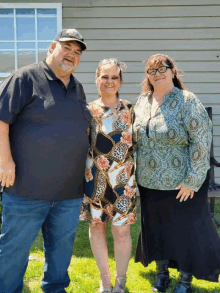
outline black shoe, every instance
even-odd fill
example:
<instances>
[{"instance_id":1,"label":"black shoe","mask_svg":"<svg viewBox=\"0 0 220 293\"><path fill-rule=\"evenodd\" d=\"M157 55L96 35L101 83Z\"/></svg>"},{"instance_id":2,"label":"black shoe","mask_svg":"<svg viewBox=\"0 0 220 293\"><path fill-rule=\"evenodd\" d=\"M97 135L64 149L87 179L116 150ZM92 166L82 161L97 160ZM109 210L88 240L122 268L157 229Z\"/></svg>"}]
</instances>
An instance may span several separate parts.
<instances>
[{"instance_id":1,"label":"black shoe","mask_svg":"<svg viewBox=\"0 0 220 293\"><path fill-rule=\"evenodd\" d=\"M192 277L192 275L188 273L183 273L185 272L180 271L180 279L178 285L173 293L194 293L194 292L191 287Z\"/></svg>"},{"instance_id":2,"label":"black shoe","mask_svg":"<svg viewBox=\"0 0 220 293\"><path fill-rule=\"evenodd\" d=\"M180 282L173 293L194 293L194 290L192 290L191 285L188 289L184 284L181 283Z\"/></svg>"},{"instance_id":3,"label":"black shoe","mask_svg":"<svg viewBox=\"0 0 220 293\"><path fill-rule=\"evenodd\" d=\"M158 273L156 277L156 281L153 287L152 286L152 291L155 292L166 292L167 289L171 280L169 278L169 274L166 274Z\"/></svg>"},{"instance_id":4,"label":"black shoe","mask_svg":"<svg viewBox=\"0 0 220 293\"><path fill-rule=\"evenodd\" d=\"M156 276L156 281L153 287L152 286L152 291L155 292L166 292L166 291L171 280L170 281L169 276L168 265L163 262L164 261L158 262L158 261L156 262L157 266L157 270L158 272Z\"/></svg>"}]
</instances>

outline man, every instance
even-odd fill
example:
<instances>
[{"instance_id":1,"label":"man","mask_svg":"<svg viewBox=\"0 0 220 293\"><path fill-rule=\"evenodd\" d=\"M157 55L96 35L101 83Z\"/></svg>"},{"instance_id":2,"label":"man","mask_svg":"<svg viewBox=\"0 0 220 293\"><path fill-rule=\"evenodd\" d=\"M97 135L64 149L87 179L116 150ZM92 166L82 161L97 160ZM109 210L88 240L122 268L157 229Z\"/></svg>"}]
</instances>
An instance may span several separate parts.
<instances>
[{"instance_id":1,"label":"man","mask_svg":"<svg viewBox=\"0 0 220 293\"><path fill-rule=\"evenodd\" d=\"M23 284L23 278L28 262L29 250L41 227L43 232L45 255L45 262L44 275L41 286L44 292L64 292L70 281L67 271L71 258L73 243L79 216L83 193L82 186L86 156L89 144L86 130L89 125L91 117L86 105L83 87L72 74L78 66L82 52L87 48L84 40L76 29L64 29L59 32L50 46L46 60L39 63L26 66L13 73L0 87L0 177L1 185L5 187L2 197L3 214L2 231L0 238L0 293L22 292Z\"/></svg>"}]
</instances>

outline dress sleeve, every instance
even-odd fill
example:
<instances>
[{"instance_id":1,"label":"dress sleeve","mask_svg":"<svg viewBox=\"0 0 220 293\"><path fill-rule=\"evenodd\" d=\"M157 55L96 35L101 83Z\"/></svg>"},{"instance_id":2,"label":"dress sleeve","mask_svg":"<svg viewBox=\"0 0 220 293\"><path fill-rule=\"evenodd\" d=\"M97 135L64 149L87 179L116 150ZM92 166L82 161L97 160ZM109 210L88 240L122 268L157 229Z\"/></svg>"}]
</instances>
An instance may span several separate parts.
<instances>
[{"instance_id":1,"label":"dress sleeve","mask_svg":"<svg viewBox=\"0 0 220 293\"><path fill-rule=\"evenodd\" d=\"M140 123L142 119L142 112L144 108L145 104L145 95L143 94L141 94L138 98L136 103L133 109L134 113L133 130L133 139L136 143L137 141L137 133Z\"/></svg>"},{"instance_id":2,"label":"dress sleeve","mask_svg":"<svg viewBox=\"0 0 220 293\"><path fill-rule=\"evenodd\" d=\"M207 172L210 168L210 152L212 137L212 123L210 119L206 110L198 98L193 94L189 93L185 100L184 104L183 117L184 126L188 134L188 139L189 145L188 145L190 161L190 165L186 176L182 184L191 189L197 192L202 185L206 177Z\"/></svg>"},{"instance_id":3,"label":"dress sleeve","mask_svg":"<svg viewBox=\"0 0 220 293\"><path fill-rule=\"evenodd\" d=\"M15 120L17 116L25 105L26 105L27 101L26 101L29 95L28 88L25 87L22 82L20 78L20 77L15 74L13 74L10 76L1 84L0 89L0 120L9 124L12 124Z\"/></svg>"}]
</instances>

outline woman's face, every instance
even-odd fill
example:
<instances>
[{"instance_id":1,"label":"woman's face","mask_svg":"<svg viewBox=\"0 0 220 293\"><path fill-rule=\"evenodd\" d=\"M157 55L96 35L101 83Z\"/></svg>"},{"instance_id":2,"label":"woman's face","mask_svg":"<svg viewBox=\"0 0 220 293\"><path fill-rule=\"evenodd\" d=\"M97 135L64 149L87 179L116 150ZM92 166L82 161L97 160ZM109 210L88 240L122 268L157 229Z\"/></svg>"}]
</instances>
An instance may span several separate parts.
<instances>
[{"instance_id":1,"label":"woman's face","mask_svg":"<svg viewBox=\"0 0 220 293\"><path fill-rule=\"evenodd\" d=\"M155 65L151 65L148 69L146 75L147 73L147 77L155 90L158 86L159 87L169 88L173 86L173 79L174 75L172 71L164 61L163 62L158 64L157 66ZM153 72L151 71L154 70ZM156 69L156 74L155 72ZM158 70L159 68L159 72Z\"/></svg>"},{"instance_id":2,"label":"woman's face","mask_svg":"<svg viewBox=\"0 0 220 293\"><path fill-rule=\"evenodd\" d=\"M96 83L99 89L100 94L102 97L102 95L107 93L112 95L116 95L121 85L120 74L119 76L120 70L116 65L108 64L106 64L101 67L100 76L98 77L96 77Z\"/></svg>"}]
</instances>

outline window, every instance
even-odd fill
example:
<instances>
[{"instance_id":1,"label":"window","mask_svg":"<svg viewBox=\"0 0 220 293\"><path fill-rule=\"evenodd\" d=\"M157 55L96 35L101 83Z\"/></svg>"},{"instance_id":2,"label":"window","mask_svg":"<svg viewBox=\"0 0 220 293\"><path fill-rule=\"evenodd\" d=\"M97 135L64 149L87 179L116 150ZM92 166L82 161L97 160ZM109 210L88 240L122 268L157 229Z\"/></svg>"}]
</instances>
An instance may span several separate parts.
<instances>
[{"instance_id":1,"label":"window","mask_svg":"<svg viewBox=\"0 0 220 293\"><path fill-rule=\"evenodd\" d=\"M32 4L34 3L18 4L12 3L10 4L0 4L0 32L1 30L0 39L0 83L12 72L25 65L38 62L42 60L46 57L47 50L49 45L54 38L57 32L62 29L62 3L54 4L51 3L47 4Z\"/></svg>"}]
</instances>

